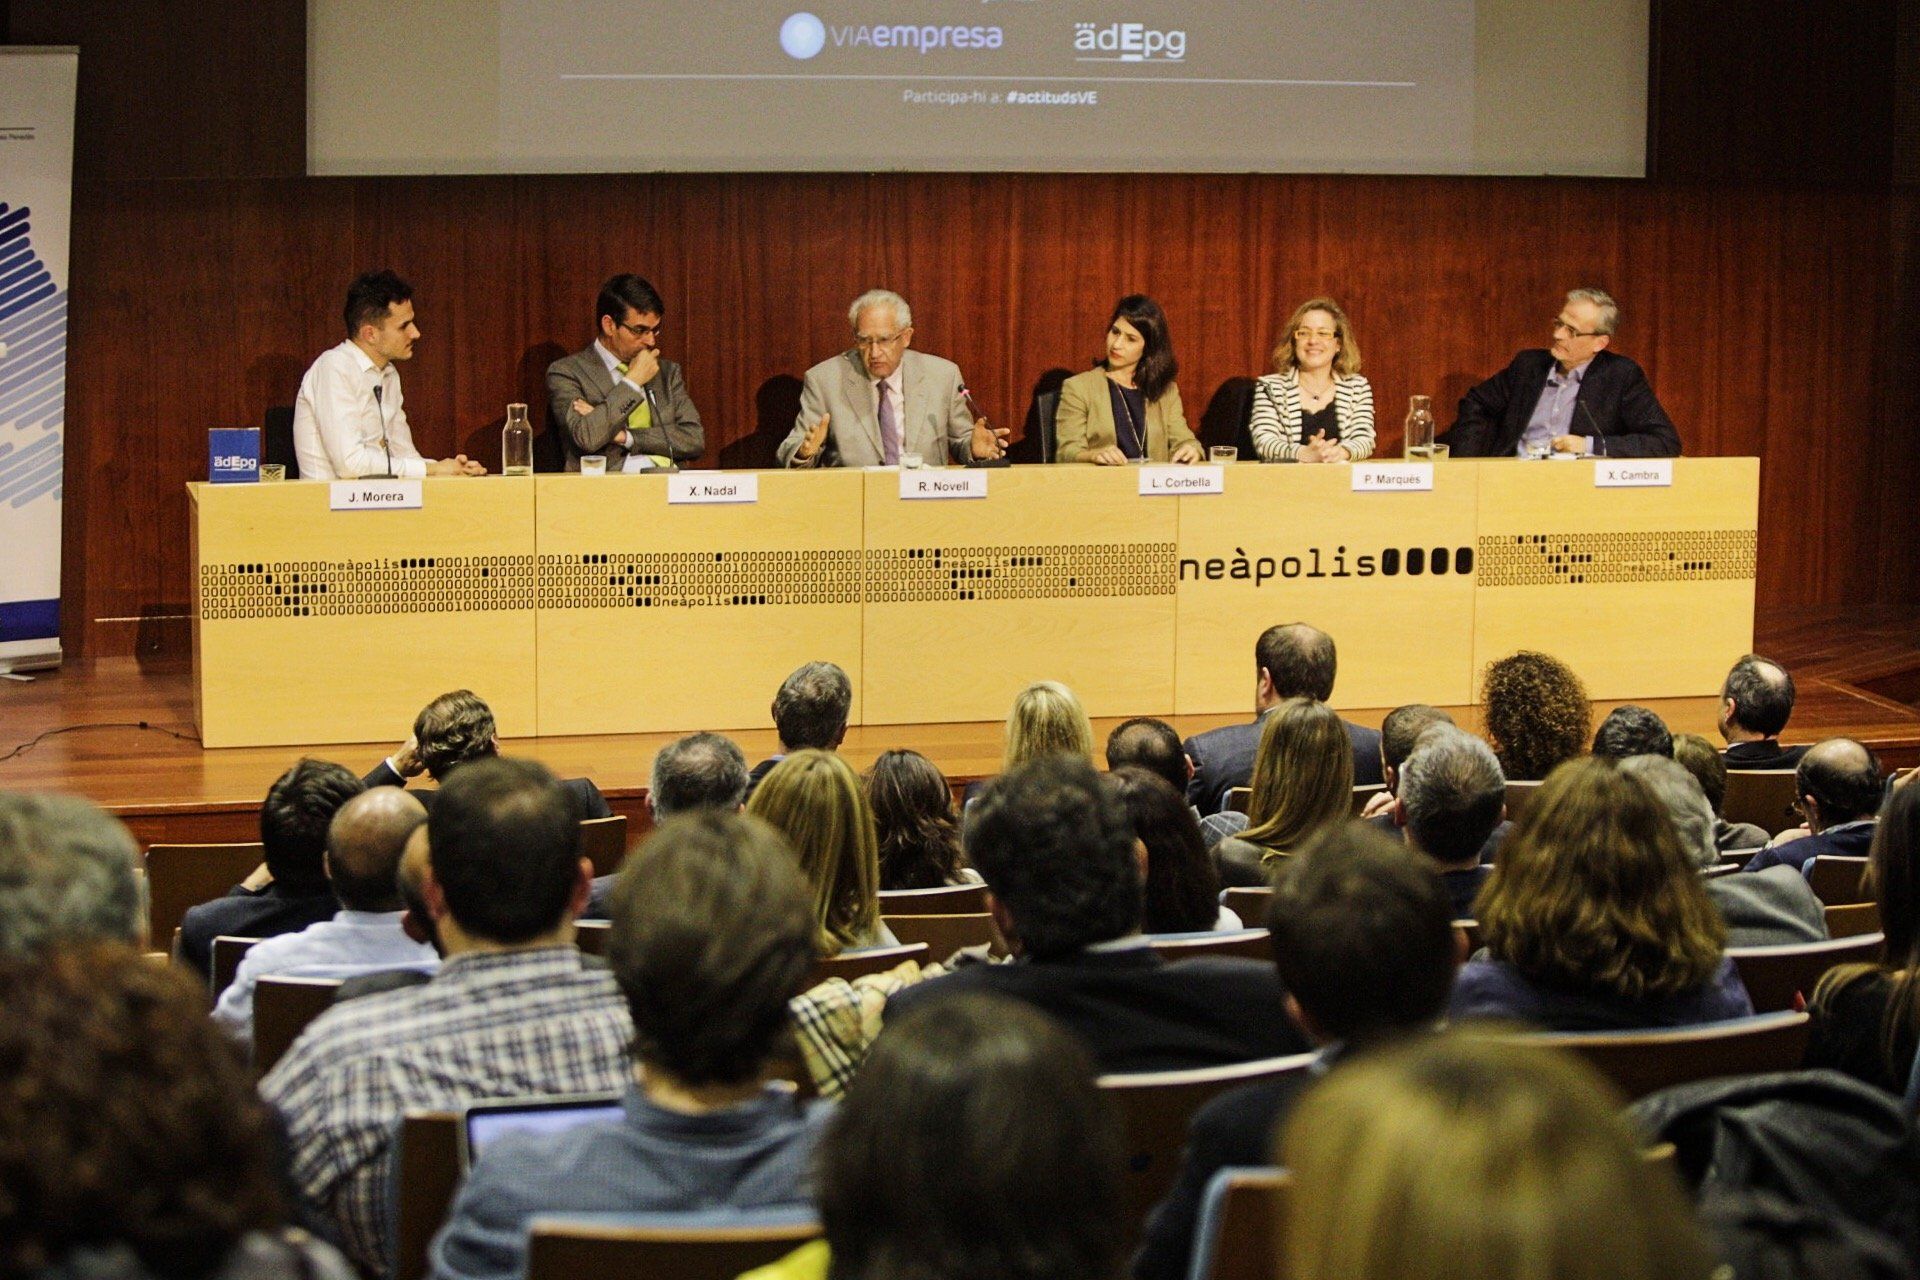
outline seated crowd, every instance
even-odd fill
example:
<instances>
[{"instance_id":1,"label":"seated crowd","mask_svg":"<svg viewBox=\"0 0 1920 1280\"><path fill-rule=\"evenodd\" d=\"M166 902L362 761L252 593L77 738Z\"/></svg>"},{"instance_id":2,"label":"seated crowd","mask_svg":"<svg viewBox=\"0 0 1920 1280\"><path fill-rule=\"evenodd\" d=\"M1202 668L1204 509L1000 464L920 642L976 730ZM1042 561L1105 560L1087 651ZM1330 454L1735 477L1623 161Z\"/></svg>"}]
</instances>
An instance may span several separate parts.
<instances>
[{"instance_id":1,"label":"seated crowd","mask_svg":"<svg viewBox=\"0 0 1920 1280\"><path fill-rule=\"evenodd\" d=\"M1022 690L1007 721L1003 769L956 804L948 779L918 751L885 751L862 776L842 755L853 686L831 662L802 666L774 696L780 753L756 766L724 735L693 733L655 754L646 801L653 828L614 875L594 878L580 823L611 812L596 786L499 753L491 710L467 690L429 703L403 746L368 775L305 758L273 782L259 811L264 864L227 895L187 911L170 965L149 956L139 850L120 823L76 798L0 793L0 1192L0 1276L412 1277L503 1280L528 1274L530 1223L559 1214L816 1215L822 1236L754 1280L1184 1279L1206 1241L1210 1187L1223 1169L1284 1166L1280 1268L1295 1277L1873 1275L1920 1239L1920 1156L1907 1157L1904 1216L1864 1224L1778 1204L1786 1180L1747 1188L1642 1155L1659 1125L1570 1055L1516 1041L1515 1034L1687 1028L1752 1016L1739 949L1824 942L1827 916L1807 877L1816 858L1861 857L1885 939L1877 962L1835 966L1808 992L1810 1077L1889 1106L1920 1091L1920 794L1851 739L1782 747L1794 686L1784 667L1749 654L1728 674L1719 715L1724 751L1629 705L1597 726L1579 678L1550 655L1519 652L1485 671L1479 735L1423 703L1394 709L1376 733L1333 713L1334 640L1300 622L1258 637L1253 720L1187 738L1156 718L1123 721L1099 748L1080 700L1054 681ZM402 1118L486 1101L603 1098L597 1118L510 1132L477 1153L424 1260L402 1258L396 1212ZM1196 1110L1169 1189L1136 1241L1120 1222L1130 1156L1097 1078L1287 1061ZM870 971L834 967L897 943L891 894L974 893L978 945L890 953ZM286 976L338 981L333 1001L255 1081L246 1069L259 993ZM1776 834L1722 817L1730 770L1790 769L1800 826ZM208 985L215 936L256 939L222 990ZM1272 960L1174 948L1250 937Z\"/></svg>"}]
</instances>

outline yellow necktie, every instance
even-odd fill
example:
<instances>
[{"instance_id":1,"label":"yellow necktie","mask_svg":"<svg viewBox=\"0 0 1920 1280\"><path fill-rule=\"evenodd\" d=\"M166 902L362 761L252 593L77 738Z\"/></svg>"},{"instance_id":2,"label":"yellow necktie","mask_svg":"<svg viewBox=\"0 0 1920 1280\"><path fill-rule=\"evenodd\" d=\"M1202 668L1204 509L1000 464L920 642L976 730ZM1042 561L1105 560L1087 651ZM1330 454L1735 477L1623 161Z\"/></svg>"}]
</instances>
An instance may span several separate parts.
<instances>
[{"instance_id":1,"label":"yellow necktie","mask_svg":"<svg viewBox=\"0 0 1920 1280\"><path fill-rule=\"evenodd\" d=\"M644 396L627 417L627 428L636 441L639 434L652 426L651 404ZM671 467L673 463L671 458L657 455L644 455L650 463L656 467L663 468ZM616 364L615 368L619 375L624 376L628 370L627 364Z\"/></svg>"}]
</instances>

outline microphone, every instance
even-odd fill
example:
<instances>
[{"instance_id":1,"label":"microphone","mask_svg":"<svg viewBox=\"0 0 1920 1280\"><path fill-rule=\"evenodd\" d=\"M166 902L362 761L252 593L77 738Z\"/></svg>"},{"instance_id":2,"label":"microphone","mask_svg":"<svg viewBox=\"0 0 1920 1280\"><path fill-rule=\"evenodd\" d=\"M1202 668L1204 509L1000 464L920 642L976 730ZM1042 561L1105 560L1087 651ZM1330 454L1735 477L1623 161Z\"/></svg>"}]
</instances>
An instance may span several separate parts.
<instances>
[{"instance_id":1,"label":"microphone","mask_svg":"<svg viewBox=\"0 0 1920 1280\"><path fill-rule=\"evenodd\" d=\"M1607 437L1586 403L1576 398L1576 405L1585 415L1592 430L1592 434L1603 446ZM1597 456L1606 456L1604 448L1600 448L1596 450Z\"/></svg>"},{"instance_id":2,"label":"microphone","mask_svg":"<svg viewBox=\"0 0 1920 1280\"><path fill-rule=\"evenodd\" d=\"M380 414L382 427L382 444L386 459L386 470L379 475L361 478L388 479L395 478L392 469L390 445L383 407L383 385L376 383L372 388L377 410Z\"/></svg>"}]
</instances>

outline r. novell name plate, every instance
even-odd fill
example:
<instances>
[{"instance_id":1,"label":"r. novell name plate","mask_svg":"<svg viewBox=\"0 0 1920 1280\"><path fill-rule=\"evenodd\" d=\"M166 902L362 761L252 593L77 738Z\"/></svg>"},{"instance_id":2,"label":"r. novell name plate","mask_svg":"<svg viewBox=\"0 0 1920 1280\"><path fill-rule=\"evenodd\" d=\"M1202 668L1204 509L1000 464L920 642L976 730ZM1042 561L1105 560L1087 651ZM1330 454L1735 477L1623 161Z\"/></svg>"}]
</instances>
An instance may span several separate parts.
<instances>
[{"instance_id":1,"label":"r. novell name plate","mask_svg":"<svg viewBox=\"0 0 1920 1280\"><path fill-rule=\"evenodd\" d=\"M1602 459L1595 461L1595 487L1670 487L1673 483L1673 460L1669 458L1657 459Z\"/></svg>"},{"instance_id":2,"label":"r. novell name plate","mask_svg":"<svg viewBox=\"0 0 1920 1280\"><path fill-rule=\"evenodd\" d=\"M416 479L368 480L330 481L330 509L337 511L361 511L419 509L423 507L423 482Z\"/></svg>"},{"instance_id":3,"label":"r. novell name plate","mask_svg":"<svg viewBox=\"0 0 1920 1280\"><path fill-rule=\"evenodd\" d=\"M902 470L899 475L899 497L904 500L983 499L987 497L989 472L982 470Z\"/></svg>"},{"instance_id":4,"label":"r. novell name plate","mask_svg":"<svg viewBox=\"0 0 1920 1280\"><path fill-rule=\"evenodd\" d=\"M1206 494L1219 494L1224 492L1224 467L1209 465L1148 465L1140 468L1138 493L1143 496L1176 496Z\"/></svg>"},{"instance_id":5,"label":"r. novell name plate","mask_svg":"<svg viewBox=\"0 0 1920 1280\"><path fill-rule=\"evenodd\" d=\"M668 475L668 504L741 503L757 503L759 475L752 473L683 472Z\"/></svg>"},{"instance_id":6,"label":"r. novell name plate","mask_svg":"<svg viewBox=\"0 0 1920 1280\"><path fill-rule=\"evenodd\" d=\"M1352 465L1351 490L1355 492L1410 492L1431 491L1434 487L1434 463L1363 463Z\"/></svg>"}]
</instances>

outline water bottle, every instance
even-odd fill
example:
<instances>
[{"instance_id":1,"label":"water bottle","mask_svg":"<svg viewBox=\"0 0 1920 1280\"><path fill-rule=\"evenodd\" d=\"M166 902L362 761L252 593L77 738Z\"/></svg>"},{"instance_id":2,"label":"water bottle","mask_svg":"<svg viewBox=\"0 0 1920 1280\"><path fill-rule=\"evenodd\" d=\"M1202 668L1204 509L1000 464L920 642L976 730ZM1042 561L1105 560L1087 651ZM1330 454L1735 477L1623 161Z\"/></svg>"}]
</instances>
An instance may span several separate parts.
<instances>
[{"instance_id":1,"label":"water bottle","mask_svg":"<svg viewBox=\"0 0 1920 1280\"><path fill-rule=\"evenodd\" d=\"M1405 424L1403 456L1409 459L1431 460L1434 453L1434 420L1431 412L1429 396L1415 395L1410 397L1410 408Z\"/></svg>"},{"instance_id":2,"label":"water bottle","mask_svg":"<svg viewBox=\"0 0 1920 1280\"><path fill-rule=\"evenodd\" d=\"M502 435L502 474L509 476L532 475L532 435L528 421L528 407L524 402L507 405L506 421Z\"/></svg>"}]
</instances>

